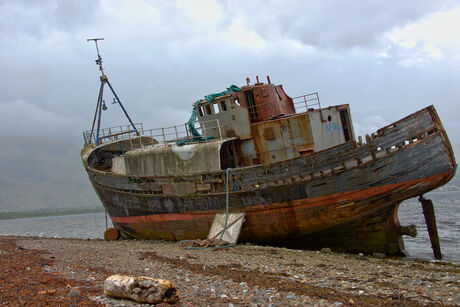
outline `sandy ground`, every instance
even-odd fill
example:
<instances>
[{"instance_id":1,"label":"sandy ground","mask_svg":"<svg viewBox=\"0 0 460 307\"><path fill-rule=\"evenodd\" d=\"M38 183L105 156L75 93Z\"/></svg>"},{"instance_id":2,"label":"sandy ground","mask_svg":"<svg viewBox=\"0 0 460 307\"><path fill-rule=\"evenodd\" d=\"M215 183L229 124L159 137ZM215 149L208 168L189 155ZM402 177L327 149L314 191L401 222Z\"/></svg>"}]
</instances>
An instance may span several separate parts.
<instances>
[{"instance_id":1,"label":"sandy ground","mask_svg":"<svg viewBox=\"0 0 460 307\"><path fill-rule=\"evenodd\" d=\"M11 306L90 306L95 305L118 306L140 306L131 301L106 298L103 294L103 281L112 274L141 275L170 280L177 286L180 299L178 306L364 306L387 305L405 306L436 305L454 306L460 304L460 265L446 262L409 260L394 258L379 259L369 256L310 251L304 251L249 245L240 245L226 249L188 250L178 243L157 241L115 241L35 238L29 237L0 237L0 304Z\"/></svg>"}]
</instances>

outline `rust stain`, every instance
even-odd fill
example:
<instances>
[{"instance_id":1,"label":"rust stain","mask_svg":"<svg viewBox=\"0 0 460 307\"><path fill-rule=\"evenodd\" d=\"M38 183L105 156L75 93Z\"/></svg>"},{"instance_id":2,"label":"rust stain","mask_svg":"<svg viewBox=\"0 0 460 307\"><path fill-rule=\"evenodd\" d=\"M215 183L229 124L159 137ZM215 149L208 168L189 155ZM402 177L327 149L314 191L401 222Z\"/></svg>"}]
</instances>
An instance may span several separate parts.
<instances>
[{"instance_id":1,"label":"rust stain","mask_svg":"<svg viewBox=\"0 0 460 307\"><path fill-rule=\"evenodd\" d=\"M258 205L244 208L247 217L252 215L267 214L268 211L288 209L289 210L294 208L297 210L302 208L319 207L336 203L343 207L342 202L353 202L389 192L396 189L404 189L419 183L435 181L443 178L450 173L443 173L426 178L371 188L341 193L329 194L331 195L294 200L286 202L274 203L266 205ZM144 216L117 217L113 216L111 217L114 222L121 223L131 223L175 221L196 220L194 219L212 218L216 211L199 211L201 212L179 213L156 214Z\"/></svg>"}]
</instances>

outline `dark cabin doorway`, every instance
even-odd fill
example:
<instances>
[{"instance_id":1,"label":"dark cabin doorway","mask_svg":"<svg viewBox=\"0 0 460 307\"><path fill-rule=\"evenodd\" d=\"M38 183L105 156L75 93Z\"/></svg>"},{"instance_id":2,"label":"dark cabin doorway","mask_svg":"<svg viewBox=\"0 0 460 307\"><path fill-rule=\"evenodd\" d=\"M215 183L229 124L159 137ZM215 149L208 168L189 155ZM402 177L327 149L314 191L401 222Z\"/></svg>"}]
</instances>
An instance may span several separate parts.
<instances>
[{"instance_id":1,"label":"dark cabin doorway","mask_svg":"<svg viewBox=\"0 0 460 307\"><path fill-rule=\"evenodd\" d=\"M350 140L351 138L350 128L349 124L350 124L348 113L348 109L344 109L339 111L341 122L345 139L346 142Z\"/></svg>"},{"instance_id":2,"label":"dark cabin doorway","mask_svg":"<svg viewBox=\"0 0 460 307\"><path fill-rule=\"evenodd\" d=\"M233 168L237 167L237 159L234 145L233 141L229 141L222 144L220 151L220 160L221 168L222 170L226 170L228 168Z\"/></svg>"}]
</instances>

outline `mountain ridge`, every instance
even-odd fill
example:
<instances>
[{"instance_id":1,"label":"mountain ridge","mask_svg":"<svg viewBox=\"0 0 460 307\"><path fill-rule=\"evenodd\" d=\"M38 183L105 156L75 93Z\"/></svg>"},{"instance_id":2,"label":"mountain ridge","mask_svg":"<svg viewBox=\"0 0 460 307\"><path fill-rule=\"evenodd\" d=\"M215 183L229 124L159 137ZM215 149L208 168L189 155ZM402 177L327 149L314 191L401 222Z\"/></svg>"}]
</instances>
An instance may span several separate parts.
<instances>
[{"instance_id":1,"label":"mountain ridge","mask_svg":"<svg viewBox=\"0 0 460 307\"><path fill-rule=\"evenodd\" d=\"M49 138L22 136L0 136L0 184L0 212L24 211L48 209L69 209L85 207L95 207L102 206L90 184L81 162L80 155L80 147L72 143Z\"/></svg>"}]
</instances>

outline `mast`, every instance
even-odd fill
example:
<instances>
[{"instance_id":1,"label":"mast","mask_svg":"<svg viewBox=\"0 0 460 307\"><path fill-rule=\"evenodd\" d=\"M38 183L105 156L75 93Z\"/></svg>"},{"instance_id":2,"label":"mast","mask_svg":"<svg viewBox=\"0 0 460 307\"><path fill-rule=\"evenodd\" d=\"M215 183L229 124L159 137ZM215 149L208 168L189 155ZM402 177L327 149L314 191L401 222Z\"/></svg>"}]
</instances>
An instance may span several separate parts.
<instances>
[{"instance_id":1,"label":"mast","mask_svg":"<svg viewBox=\"0 0 460 307\"><path fill-rule=\"evenodd\" d=\"M91 142L94 133L96 121L97 118L96 139L96 146L99 145L100 139L100 129L102 110L106 110L107 108L103 99L103 92L105 84L109 84L108 85L115 98L113 103L118 103L133 128L132 132L135 132L138 136L139 134L135 126L135 125L128 114L122 103L109 81L104 71L102 63L102 58L99 51L98 44L98 40L104 40L104 38L94 38L90 39L87 39L87 41L94 41L96 48L98 57L95 61L98 66L101 73L100 80L101 83L95 112L89 141Z\"/></svg>"}]
</instances>

